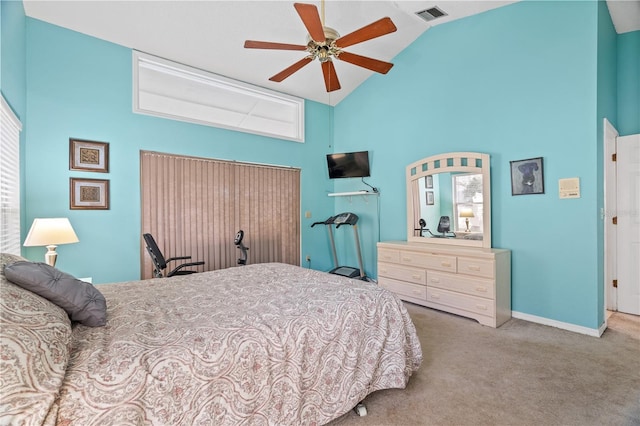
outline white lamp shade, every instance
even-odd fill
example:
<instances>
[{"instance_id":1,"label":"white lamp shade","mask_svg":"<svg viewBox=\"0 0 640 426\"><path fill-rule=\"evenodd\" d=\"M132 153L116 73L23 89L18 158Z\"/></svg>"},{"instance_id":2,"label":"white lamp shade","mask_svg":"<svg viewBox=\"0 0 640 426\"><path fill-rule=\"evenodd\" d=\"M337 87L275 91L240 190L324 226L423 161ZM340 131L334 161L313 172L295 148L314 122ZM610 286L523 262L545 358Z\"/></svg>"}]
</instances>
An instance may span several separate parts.
<instances>
[{"instance_id":1,"label":"white lamp shade","mask_svg":"<svg viewBox=\"0 0 640 426\"><path fill-rule=\"evenodd\" d=\"M460 217L468 218L472 218L475 217L473 211L470 209L464 209L466 210L461 210L460 215Z\"/></svg>"},{"instance_id":2,"label":"white lamp shade","mask_svg":"<svg viewBox=\"0 0 640 426\"><path fill-rule=\"evenodd\" d=\"M78 238L67 218L36 218L33 222L30 230L24 242L24 246L42 246L66 244L79 242Z\"/></svg>"}]
</instances>

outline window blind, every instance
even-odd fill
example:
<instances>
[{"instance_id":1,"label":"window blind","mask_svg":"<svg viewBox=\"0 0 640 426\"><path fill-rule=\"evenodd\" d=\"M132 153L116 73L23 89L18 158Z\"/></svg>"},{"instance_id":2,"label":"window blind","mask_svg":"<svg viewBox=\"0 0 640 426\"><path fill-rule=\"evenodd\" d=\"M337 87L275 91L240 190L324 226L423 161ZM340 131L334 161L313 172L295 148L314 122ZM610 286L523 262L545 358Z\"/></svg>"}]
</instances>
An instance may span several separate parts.
<instances>
[{"instance_id":1,"label":"window blind","mask_svg":"<svg viewBox=\"0 0 640 426\"><path fill-rule=\"evenodd\" d=\"M22 125L4 98L0 94L0 222L0 252L20 255L20 159L19 155L20 149L20 133L22 129Z\"/></svg>"}]
</instances>

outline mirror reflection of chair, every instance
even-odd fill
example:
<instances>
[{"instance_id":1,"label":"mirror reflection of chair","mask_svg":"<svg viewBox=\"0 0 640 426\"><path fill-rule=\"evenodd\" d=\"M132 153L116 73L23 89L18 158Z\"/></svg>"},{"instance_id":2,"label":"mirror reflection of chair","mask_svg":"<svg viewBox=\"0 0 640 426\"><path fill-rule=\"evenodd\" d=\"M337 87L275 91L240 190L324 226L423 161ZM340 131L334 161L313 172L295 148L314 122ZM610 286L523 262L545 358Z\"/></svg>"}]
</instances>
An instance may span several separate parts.
<instances>
[{"instance_id":1,"label":"mirror reflection of chair","mask_svg":"<svg viewBox=\"0 0 640 426\"><path fill-rule=\"evenodd\" d=\"M419 236L424 236L424 232L426 231L430 233L429 229L426 229L426 223L425 219L421 218L420 217L418 224L419 228L414 228L414 231L419 231Z\"/></svg>"},{"instance_id":2,"label":"mirror reflection of chair","mask_svg":"<svg viewBox=\"0 0 640 426\"><path fill-rule=\"evenodd\" d=\"M153 273L155 278L170 277L177 275L185 275L199 272L191 269L182 269L184 268L204 265L205 261L186 262L180 264L166 274L165 273L169 262L180 260L190 260L192 256L187 256L171 257L166 259L157 245L153 236L147 232L143 236L145 242L146 248L152 260L154 267Z\"/></svg>"},{"instance_id":3,"label":"mirror reflection of chair","mask_svg":"<svg viewBox=\"0 0 640 426\"><path fill-rule=\"evenodd\" d=\"M456 237L455 233L450 230L450 217L448 216L441 216L438 225L437 231L440 232L442 237Z\"/></svg>"}]
</instances>

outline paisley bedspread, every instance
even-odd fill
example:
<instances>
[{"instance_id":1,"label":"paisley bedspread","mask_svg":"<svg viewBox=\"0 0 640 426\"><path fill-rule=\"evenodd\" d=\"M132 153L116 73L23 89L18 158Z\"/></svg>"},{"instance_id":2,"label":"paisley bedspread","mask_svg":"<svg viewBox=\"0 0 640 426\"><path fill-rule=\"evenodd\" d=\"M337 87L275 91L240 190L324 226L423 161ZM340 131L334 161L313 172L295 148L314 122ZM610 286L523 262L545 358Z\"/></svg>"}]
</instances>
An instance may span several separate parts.
<instances>
[{"instance_id":1,"label":"paisley bedspread","mask_svg":"<svg viewBox=\"0 0 640 426\"><path fill-rule=\"evenodd\" d=\"M272 263L239 267L184 276L102 285L97 287L107 299L108 321L105 327L73 326L70 359L58 399L48 420L60 425L272 425L321 425L346 413L368 394L381 389L405 387L410 376L421 365L422 353L413 323L401 302L389 292L373 284L284 264Z\"/></svg>"}]
</instances>

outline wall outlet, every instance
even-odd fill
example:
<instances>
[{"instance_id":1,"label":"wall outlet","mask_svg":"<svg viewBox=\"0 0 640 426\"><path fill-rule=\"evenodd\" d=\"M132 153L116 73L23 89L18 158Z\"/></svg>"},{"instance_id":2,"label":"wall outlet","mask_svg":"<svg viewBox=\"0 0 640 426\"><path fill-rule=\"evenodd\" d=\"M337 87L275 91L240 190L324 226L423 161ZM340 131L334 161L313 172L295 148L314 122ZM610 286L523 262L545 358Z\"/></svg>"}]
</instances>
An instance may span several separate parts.
<instances>
[{"instance_id":1,"label":"wall outlet","mask_svg":"<svg viewBox=\"0 0 640 426\"><path fill-rule=\"evenodd\" d=\"M306 258L305 258L308 263L309 261L310 263L311 259L310 255L306 255Z\"/></svg>"}]
</instances>

